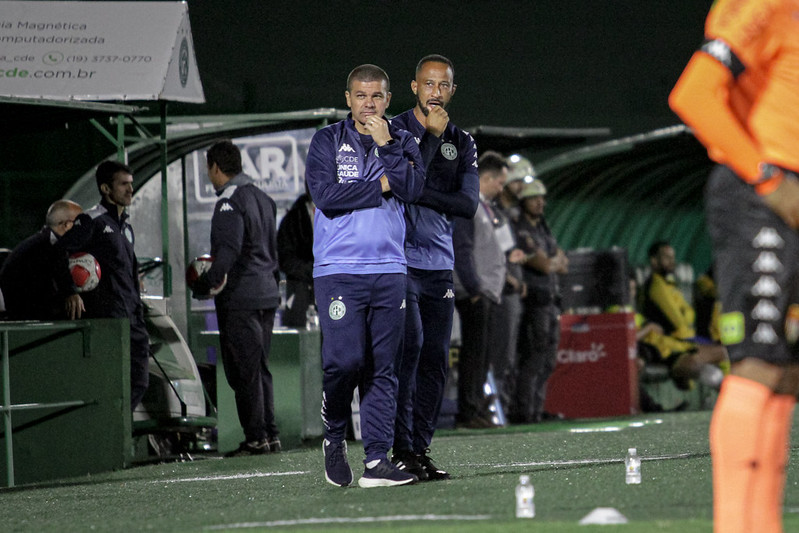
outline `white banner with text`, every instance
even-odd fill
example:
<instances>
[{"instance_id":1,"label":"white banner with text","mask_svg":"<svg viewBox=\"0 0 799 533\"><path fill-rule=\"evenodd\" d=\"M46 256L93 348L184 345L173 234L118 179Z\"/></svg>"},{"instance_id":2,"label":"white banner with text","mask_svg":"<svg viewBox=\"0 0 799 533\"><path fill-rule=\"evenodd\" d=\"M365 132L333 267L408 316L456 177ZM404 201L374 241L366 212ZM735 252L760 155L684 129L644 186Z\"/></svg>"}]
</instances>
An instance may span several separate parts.
<instances>
[{"instance_id":1,"label":"white banner with text","mask_svg":"<svg viewBox=\"0 0 799 533\"><path fill-rule=\"evenodd\" d=\"M0 1L0 96L39 98L62 100L165 100L200 103L205 101L195 56L186 2Z\"/></svg>"}]
</instances>

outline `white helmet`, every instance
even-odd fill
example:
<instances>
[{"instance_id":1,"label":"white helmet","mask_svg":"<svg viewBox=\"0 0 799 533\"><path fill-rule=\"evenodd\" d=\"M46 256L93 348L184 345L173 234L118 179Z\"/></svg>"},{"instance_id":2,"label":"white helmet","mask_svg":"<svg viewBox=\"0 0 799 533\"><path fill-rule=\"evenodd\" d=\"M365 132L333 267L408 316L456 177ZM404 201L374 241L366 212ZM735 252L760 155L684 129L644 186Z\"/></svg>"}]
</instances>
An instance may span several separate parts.
<instances>
[{"instance_id":1,"label":"white helmet","mask_svg":"<svg viewBox=\"0 0 799 533\"><path fill-rule=\"evenodd\" d=\"M536 179L531 182L525 184L522 190L519 195L519 199L522 200L526 198L537 196L543 196L547 194L546 188L542 181L538 179Z\"/></svg>"},{"instance_id":2,"label":"white helmet","mask_svg":"<svg viewBox=\"0 0 799 533\"><path fill-rule=\"evenodd\" d=\"M536 176L535 170L530 160L517 154L514 154L508 157L508 177L506 181L506 184L521 180L525 183L532 183Z\"/></svg>"}]
</instances>

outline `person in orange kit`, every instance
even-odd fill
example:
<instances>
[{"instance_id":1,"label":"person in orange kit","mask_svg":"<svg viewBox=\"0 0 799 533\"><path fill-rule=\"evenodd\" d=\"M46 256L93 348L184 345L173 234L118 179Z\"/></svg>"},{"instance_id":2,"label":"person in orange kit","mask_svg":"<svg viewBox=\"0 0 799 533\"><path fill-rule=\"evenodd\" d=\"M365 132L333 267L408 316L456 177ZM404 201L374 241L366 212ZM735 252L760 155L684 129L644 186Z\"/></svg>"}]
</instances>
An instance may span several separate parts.
<instances>
[{"instance_id":1,"label":"person in orange kit","mask_svg":"<svg viewBox=\"0 0 799 533\"><path fill-rule=\"evenodd\" d=\"M718 0L711 9L705 27L706 41L693 56L669 97L670 106L692 129L717 164L708 181L706 193L707 220L714 247L714 258L723 312L720 323L722 341L727 345L732 363L731 375L725 379L713 413L710 429L710 446L713 463L714 525L716 533L782 532L782 505L792 415L799 384L799 233L799 45L799 0Z\"/></svg>"}]
</instances>

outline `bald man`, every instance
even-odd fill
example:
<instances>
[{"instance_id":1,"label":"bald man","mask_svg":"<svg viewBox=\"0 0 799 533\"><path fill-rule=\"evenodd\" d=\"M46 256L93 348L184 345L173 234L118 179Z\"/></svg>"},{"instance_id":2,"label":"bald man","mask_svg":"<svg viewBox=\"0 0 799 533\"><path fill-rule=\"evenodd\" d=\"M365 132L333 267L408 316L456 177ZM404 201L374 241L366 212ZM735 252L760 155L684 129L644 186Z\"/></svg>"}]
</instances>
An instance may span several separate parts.
<instances>
[{"instance_id":1,"label":"bald man","mask_svg":"<svg viewBox=\"0 0 799 533\"><path fill-rule=\"evenodd\" d=\"M9 255L0 272L0 288L3 294L9 320L51 320L80 318L84 310L84 304L74 285L68 269L68 254L77 250L89 229L89 218L82 214L81 206L69 200L58 200L49 207L45 219L45 225L40 231L21 242Z\"/></svg>"}]
</instances>

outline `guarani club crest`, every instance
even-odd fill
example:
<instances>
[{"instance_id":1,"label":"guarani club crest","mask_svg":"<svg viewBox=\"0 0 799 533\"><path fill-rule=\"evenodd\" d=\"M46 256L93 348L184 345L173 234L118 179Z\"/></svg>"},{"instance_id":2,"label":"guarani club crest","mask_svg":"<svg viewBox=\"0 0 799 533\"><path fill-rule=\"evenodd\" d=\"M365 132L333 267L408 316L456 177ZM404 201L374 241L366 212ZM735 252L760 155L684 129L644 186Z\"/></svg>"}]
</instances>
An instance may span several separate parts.
<instances>
[{"instance_id":1,"label":"guarani club crest","mask_svg":"<svg viewBox=\"0 0 799 533\"><path fill-rule=\"evenodd\" d=\"M336 299L331 298L331 302L329 306L328 312L331 319L335 321L342 319L345 315L346 311L346 307L340 296Z\"/></svg>"}]
</instances>

